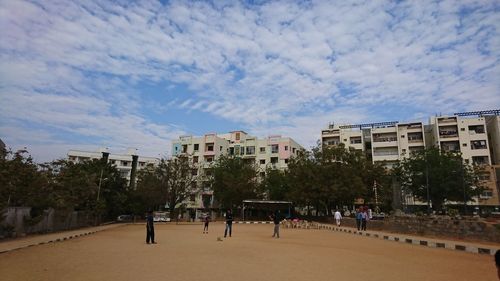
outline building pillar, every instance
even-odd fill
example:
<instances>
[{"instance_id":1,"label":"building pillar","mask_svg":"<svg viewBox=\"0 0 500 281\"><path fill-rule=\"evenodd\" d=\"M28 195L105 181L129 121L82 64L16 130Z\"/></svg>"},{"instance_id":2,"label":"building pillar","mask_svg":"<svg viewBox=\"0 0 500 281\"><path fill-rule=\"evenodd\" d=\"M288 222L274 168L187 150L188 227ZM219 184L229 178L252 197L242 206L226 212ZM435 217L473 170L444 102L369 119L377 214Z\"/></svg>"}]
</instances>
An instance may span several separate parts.
<instances>
[{"instance_id":1,"label":"building pillar","mask_svg":"<svg viewBox=\"0 0 500 281\"><path fill-rule=\"evenodd\" d=\"M136 155L132 155L132 167L130 177L130 181L129 186L130 188L135 189L136 187L136 174L138 162L138 156Z\"/></svg>"}]
</instances>

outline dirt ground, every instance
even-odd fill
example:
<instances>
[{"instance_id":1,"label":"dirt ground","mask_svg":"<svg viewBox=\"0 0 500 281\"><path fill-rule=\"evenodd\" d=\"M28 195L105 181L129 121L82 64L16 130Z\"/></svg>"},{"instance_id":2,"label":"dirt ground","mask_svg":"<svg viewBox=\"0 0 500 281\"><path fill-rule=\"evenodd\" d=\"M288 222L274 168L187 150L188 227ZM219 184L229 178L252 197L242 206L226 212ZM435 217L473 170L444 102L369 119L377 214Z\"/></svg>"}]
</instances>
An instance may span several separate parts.
<instances>
[{"instance_id":1,"label":"dirt ground","mask_svg":"<svg viewBox=\"0 0 500 281\"><path fill-rule=\"evenodd\" d=\"M209 234L202 234L202 224L166 225L155 225L157 245L145 244L145 225L126 225L100 232L90 236L18 250L0 255L0 280L190 280L194 281L213 280L221 281L270 280L330 280L360 280L364 281L417 280L472 280L497 280L493 257L489 256L416 246L325 230L281 229L281 239L271 239L273 225L233 225L233 237L217 241L217 237L223 237L223 223L212 223Z\"/></svg>"}]
</instances>

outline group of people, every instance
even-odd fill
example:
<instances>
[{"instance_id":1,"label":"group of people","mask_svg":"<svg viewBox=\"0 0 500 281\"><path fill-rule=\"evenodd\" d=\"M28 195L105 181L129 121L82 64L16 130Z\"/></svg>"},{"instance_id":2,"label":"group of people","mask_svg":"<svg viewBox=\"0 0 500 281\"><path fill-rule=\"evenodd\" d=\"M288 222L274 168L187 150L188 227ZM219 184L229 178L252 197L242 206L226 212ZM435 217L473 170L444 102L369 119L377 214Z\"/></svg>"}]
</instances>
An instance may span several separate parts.
<instances>
[{"instance_id":1,"label":"group of people","mask_svg":"<svg viewBox=\"0 0 500 281\"><path fill-rule=\"evenodd\" d=\"M368 206L362 206L358 208L357 207L355 214L356 224L358 231L366 231L367 223L371 218L372 220L372 213L371 209L368 208ZM334 219L337 226L340 227L341 225L342 215L340 211L341 210L336 210L334 214ZM347 216L349 215L348 213Z\"/></svg>"},{"instance_id":2,"label":"group of people","mask_svg":"<svg viewBox=\"0 0 500 281\"><path fill-rule=\"evenodd\" d=\"M367 223L372 217L372 215L371 208L370 210L367 206L363 206L356 209L356 215L355 213L356 220L356 224L358 231L366 231Z\"/></svg>"}]
</instances>

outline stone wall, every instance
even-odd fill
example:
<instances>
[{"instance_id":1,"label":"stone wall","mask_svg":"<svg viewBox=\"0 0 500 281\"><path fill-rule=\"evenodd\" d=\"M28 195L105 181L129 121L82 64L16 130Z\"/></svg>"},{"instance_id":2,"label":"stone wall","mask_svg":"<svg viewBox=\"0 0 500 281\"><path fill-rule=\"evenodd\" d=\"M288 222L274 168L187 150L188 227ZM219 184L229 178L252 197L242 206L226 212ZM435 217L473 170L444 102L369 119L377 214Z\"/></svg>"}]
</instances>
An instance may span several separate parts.
<instances>
[{"instance_id":1,"label":"stone wall","mask_svg":"<svg viewBox=\"0 0 500 281\"><path fill-rule=\"evenodd\" d=\"M470 218L464 219L460 218L452 218L445 216L428 217L410 216L402 216L400 217L390 217L383 220L372 220L367 223L367 229L371 230L386 231L390 232L433 237L459 239L467 241L475 241L500 243L500 221L488 221L478 218ZM341 221L343 226L356 227L355 219L351 218L345 218ZM333 223L333 219L328 218L328 223Z\"/></svg>"}]
</instances>

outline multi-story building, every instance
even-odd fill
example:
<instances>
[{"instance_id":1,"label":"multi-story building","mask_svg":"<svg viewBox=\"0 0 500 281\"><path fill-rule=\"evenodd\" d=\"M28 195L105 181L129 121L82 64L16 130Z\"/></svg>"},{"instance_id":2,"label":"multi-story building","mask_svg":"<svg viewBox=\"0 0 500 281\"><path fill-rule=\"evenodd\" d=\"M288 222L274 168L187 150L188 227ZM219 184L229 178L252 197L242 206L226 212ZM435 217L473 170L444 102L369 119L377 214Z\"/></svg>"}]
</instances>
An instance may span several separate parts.
<instances>
[{"instance_id":1,"label":"multi-story building","mask_svg":"<svg viewBox=\"0 0 500 281\"><path fill-rule=\"evenodd\" d=\"M123 178L127 179L128 184L135 184L136 178L136 172L141 169L145 167L149 164L157 165L159 162L159 158L150 157L138 156L136 150L137 149L128 149L126 153L122 154L110 154L106 148L102 148L97 151L93 152L89 151L69 150L68 154L68 159L73 162L76 163L94 159L99 159L104 158L108 162L115 166L118 170Z\"/></svg>"},{"instance_id":2,"label":"multi-story building","mask_svg":"<svg viewBox=\"0 0 500 281\"><path fill-rule=\"evenodd\" d=\"M290 158L298 153L303 147L301 146L291 138L277 135L261 139L249 135L243 131L234 131L224 134L209 133L202 136L182 136L176 141L172 142L172 156L177 157L182 155L189 157L196 168L193 173L200 176L199 188L201 186L201 192L194 194L190 197L190 201L186 203L188 209L197 212L213 203L213 192L208 183L208 176L210 176L212 163L222 155L231 155L240 157L245 160L256 165L262 177L264 175L267 167L278 169L286 169Z\"/></svg>"},{"instance_id":3,"label":"multi-story building","mask_svg":"<svg viewBox=\"0 0 500 281\"><path fill-rule=\"evenodd\" d=\"M491 165L491 159L488 141L488 137L486 127L486 121L485 117L439 116L430 118L430 125L432 128L432 145L439 147L442 151L460 152L465 162L480 165Z\"/></svg>"},{"instance_id":4,"label":"multi-story building","mask_svg":"<svg viewBox=\"0 0 500 281\"><path fill-rule=\"evenodd\" d=\"M481 196L468 205L490 206L499 207L500 203L499 193L500 186L500 110L458 113L448 116L439 116L431 117L429 125L425 125L421 122L402 123L390 122L337 126L329 125L328 129L322 130L321 139L322 145L337 145L342 142L347 147L351 146L366 152L367 157L375 163L379 162L390 168L396 163L409 155L414 151L425 149L425 147L435 146L445 151L460 152L465 163L469 163L482 168L483 172L480 176L483 185L486 189ZM361 146L355 146L350 141L349 137L354 133L361 138Z\"/></svg>"},{"instance_id":5,"label":"multi-story building","mask_svg":"<svg viewBox=\"0 0 500 281\"><path fill-rule=\"evenodd\" d=\"M397 161L409 156L412 151L420 150L425 148L424 133L424 125L420 122L407 123L389 122L375 123L351 125L343 125L339 126L329 125L328 129L322 130L322 137L321 142L323 146L336 145L343 143L346 148L350 147L365 152L368 159L371 159L374 163L378 162L382 163L388 167L392 167Z\"/></svg>"}]
</instances>

